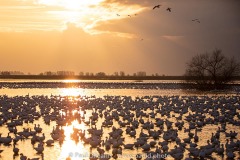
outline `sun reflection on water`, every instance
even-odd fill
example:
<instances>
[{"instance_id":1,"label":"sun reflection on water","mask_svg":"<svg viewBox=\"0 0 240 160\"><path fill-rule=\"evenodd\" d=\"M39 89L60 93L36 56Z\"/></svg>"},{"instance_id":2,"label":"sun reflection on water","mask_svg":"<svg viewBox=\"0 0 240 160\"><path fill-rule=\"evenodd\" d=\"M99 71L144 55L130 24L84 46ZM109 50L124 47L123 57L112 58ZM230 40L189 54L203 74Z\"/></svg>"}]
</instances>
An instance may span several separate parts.
<instances>
[{"instance_id":1,"label":"sun reflection on water","mask_svg":"<svg viewBox=\"0 0 240 160\"><path fill-rule=\"evenodd\" d=\"M65 83L72 83L81 82L81 80L71 79L67 79L62 81Z\"/></svg>"},{"instance_id":2,"label":"sun reflection on water","mask_svg":"<svg viewBox=\"0 0 240 160\"><path fill-rule=\"evenodd\" d=\"M81 88L63 88L62 90L61 88L59 92L61 96L69 96L70 99L70 96L77 97L78 96L82 96L83 94L83 92Z\"/></svg>"},{"instance_id":3,"label":"sun reflection on water","mask_svg":"<svg viewBox=\"0 0 240 160\"><path fill-rule=\"evenodd\" d=\"M79 123L78 120L74 120L70 125L67 125L63 127L64 131L65 139L62 145L61 150L60 157L59 159L63 158L64 159L68 158L66 157L71 157L71 160L81 160L85 158L83 157L79 156L88 154L88 148L84 146L84 142L79 139L73 139L71 135L73 134L74 130L86 130L86 125L85 127L84 123Z\"/></svg>"}]
</instances>

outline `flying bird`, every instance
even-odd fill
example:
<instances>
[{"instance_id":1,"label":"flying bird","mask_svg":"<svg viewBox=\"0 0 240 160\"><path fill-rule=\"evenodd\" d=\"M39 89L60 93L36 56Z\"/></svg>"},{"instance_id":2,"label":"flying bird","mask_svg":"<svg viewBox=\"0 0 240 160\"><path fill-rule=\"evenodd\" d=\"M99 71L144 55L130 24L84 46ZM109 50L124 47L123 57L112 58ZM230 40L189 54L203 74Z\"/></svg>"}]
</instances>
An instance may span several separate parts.
<instances>
[{"instance_id":1,"label":"flying bird","mask_svg":"<svg viewBox=\"0 0 240 160\"><path fill-rule=\"evenodd\" d=\"M153 10L157 8L160 8L161 5L157 5L153 7Z\"/></svg>"},{"instance_id":2,"label":"flying bird","mask_svg":"<svg viewBox=\"0 0 240 160\"><path fill-rule=\"evenodd\" d=\"M170 12L171 12L171 8L168 7L166 10Z\"/></svg>"},{"instance_id":3,"label":"flying bird","mask_svg":"<svg viewBox=\"0 0 240 160\"><path fill-rule=\"evenodd\" d=\"M200 20L198 19L194 19L191 21L200 23Z\"/></svg>"},{"instance_id":4,"label":"flying bird","mask_svg":"<svg viewBox=\"0 0 240 160\"><path fill-rule=\"evenodd\" d=\"M115 15L119 16L121 15L117 14Z\"/></svg>"},{"instance_id":5,"label":"flying bird","mask_svg":"<svg viewBox=\"0 0 240 160\"><path fill-rule=\"evenodd\" d=\"M200 20L198 19L192 19L193 22L196 22L200 23Z\"/></svg>"}]
</instances>

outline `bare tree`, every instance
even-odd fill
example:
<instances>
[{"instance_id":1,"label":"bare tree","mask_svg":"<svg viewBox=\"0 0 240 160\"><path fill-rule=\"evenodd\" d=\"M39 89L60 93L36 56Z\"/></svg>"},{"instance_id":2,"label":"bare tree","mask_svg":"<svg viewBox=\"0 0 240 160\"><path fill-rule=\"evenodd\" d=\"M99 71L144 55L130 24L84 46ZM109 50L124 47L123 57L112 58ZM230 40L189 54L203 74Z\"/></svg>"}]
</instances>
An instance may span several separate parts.
<instances>
[{"instance_id":1,"label":"bare tree","mask_svg":"<svg viewBox=\"0 0 240 160\"><path fill-rule=\"evenodd\" d=\"M223 55L221 50L217 49L211 53L207 53L194 56L188 64L187 62L186 77L187 77L194 82L200 86L200 88L212 88L216 89L225 86L223 85L232 81L234 77L239 75L240 67L240 63L236 61L237 60L233 58L229 59Z\"/></svg>"}]
</instances>

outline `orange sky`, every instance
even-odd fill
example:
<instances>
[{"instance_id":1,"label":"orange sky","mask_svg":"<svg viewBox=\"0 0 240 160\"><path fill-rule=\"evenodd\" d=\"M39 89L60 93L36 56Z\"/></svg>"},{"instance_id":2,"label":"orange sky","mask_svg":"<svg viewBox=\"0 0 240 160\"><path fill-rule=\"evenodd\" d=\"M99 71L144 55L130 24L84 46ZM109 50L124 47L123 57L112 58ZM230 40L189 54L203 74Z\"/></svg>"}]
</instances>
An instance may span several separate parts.
<instances>
[{"instance_id":1,"label":"orange sky","mask_svg":"<svg viewBox=\"0 0 240 160\"><path fill-rule=\"evenodd\" d=\"M1 58L0 71L7 70L19 70L25 72L38 73L46 71L71 70L78 74L81 71L94 73L102 71L111 74L116 71L124 71L131 74L138 71L145 71L150 74L155 73L170 75L180 75L184 74L185 66L186 62L194 55L218 48L222 49L224 53L239 59L240 45L240 23L239 18L240 2L237 0L180 0L162 0L158 1L150 0L127 0L125 1L115 0L6 0L0 0L0 54ZM163 5L158 9L152 9L154 5ZM172 12L165 11L167 7L172 7ZM196 19L200 19L200 23L191 20Z\"/></svg>"}]
</instances>

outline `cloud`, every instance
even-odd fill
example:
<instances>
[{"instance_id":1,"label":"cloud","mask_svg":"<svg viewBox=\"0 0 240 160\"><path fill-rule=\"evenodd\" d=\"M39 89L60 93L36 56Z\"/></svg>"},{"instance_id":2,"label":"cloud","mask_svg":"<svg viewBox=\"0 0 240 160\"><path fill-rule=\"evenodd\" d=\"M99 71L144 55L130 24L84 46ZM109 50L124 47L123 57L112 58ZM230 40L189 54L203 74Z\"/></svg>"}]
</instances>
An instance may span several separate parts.
<instances>
[{"instance_id":1,"label":"cloud","mask_svg":"<svg viewBox=\"0 0 240 160\"><path fill-rule=\"evenodd\" d=\"M0 3L0 31L18 31L41 30L55 30L62 31L64 28L66 23L75 23L79 27L83 29L90 34L97 33L97 30L92 29L101 22L112 20L118 20L126 18L128 14L135 14L141 12L144 8L137 4L133 5L111 4L111 7L104 5L98 5L97 1L93 1L97 4L91 2L77 1L71 1L63 0L59 1L53 0L32 0L28 1L22 0L15 0L11 1L11 3L7 0L2 0ZM99 4L100 2L103 0L99 0ZM120 16L116 16L119 14Z\"/></svg>"},{"instance_id":2,"label":"cloud","mask_svg":"<svg viewBox=\"0 0 240 160\"><path fill-rule=\"evenodd\" d=\"M140 5L144 7L150 7L152 9L153 6L159 4L165 4L165 3L170 1L170 2L173 0L163 0L159 1L149 0L121 0L123 1L115 0L106 0L101 3L106 5L109 4L114 4L114 3L122 5Z\"/></svg>"},{"instance_id":3,"label":"cloud","mask_svg":"<svg viewBox=\"0 0 240 160\"><path fill-rule=\"evenodd\" d=\"M104 71L110 73L121 70L128 72L135 72L140 70L144 70L152 73L156 72L174 75L181 75L184 71L185 64L186 60L191 58L193 54L200 53L217 48L221 48L225 54L236 55L240 50L239 44L240 24L239 17L240 1L232 0L227 1L223 0L189 0L177 1L170 0L164 1L142 0L107 0L98 5L89 5L86 9L67 9L62 6L56 6L33 3L37 1L26 0L24 1L16 0L2 0L0 3L0 31L5 32L0 34L0 44L2 61L0 67L9 69L16 68L25 71L32 69L32 71L39 72L46 70L55 70L63 68L70 69L77 71ZM159 10L152 10L152 6L162 4ZM200 19L201 23L195 23L191 21L195 18ZM173 8L171 13L166 11L167 6Z\"/></svg>"}]
</instances>

